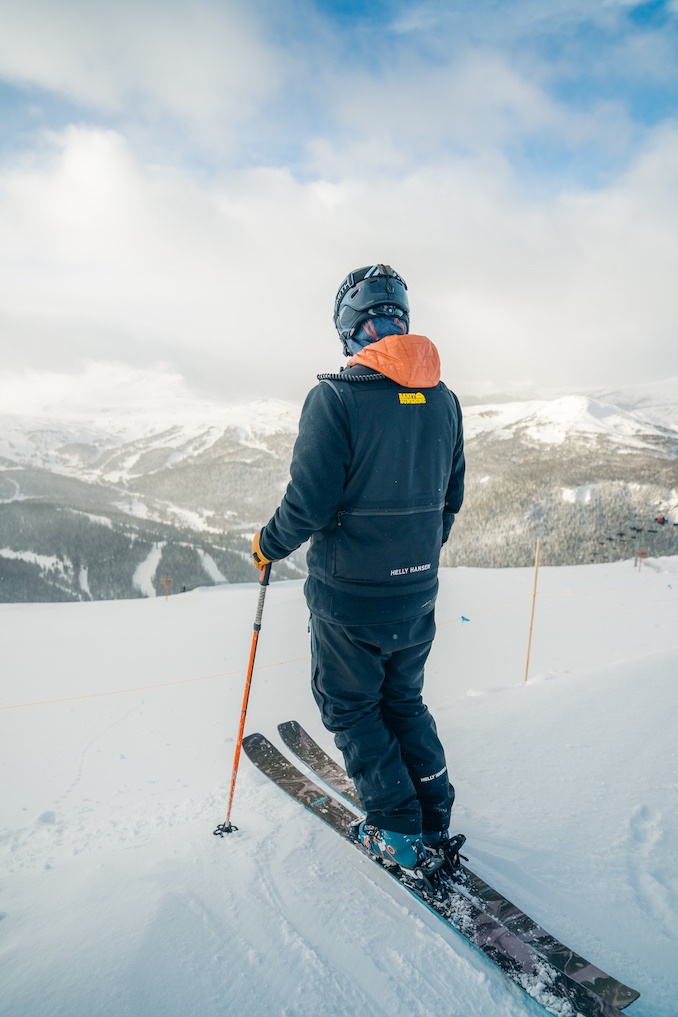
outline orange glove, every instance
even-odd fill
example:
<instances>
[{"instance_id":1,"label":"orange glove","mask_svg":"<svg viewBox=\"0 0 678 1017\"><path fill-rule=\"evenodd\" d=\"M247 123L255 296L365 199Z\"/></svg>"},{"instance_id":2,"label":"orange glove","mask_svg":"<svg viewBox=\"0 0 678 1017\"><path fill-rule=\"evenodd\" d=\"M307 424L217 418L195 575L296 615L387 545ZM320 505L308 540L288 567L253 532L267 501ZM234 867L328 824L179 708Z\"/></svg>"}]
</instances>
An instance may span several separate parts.
<instances>
[{"instance_id":1,"label":"orange glove","mask_svg":"<svg viewBox=\"0 0 678 1017\"><path fill-rule=\"evenodd\" d=\"M252 543L252 556L254 565L260 570L264 569L266 565L270 564L271 560L266 557L260 547L260 542L259 544L261 530L254 537Z\"/></svg>"}]
</instances>

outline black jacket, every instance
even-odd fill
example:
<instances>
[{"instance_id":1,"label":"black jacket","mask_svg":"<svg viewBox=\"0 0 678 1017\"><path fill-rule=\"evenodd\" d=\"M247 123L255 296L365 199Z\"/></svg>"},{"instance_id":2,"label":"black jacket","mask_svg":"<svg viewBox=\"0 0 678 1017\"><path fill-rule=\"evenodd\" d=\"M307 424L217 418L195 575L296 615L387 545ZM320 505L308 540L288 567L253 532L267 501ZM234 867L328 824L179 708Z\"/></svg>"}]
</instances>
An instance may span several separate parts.
<instances>
[{"instance_id":1,"label":"black jacket","mask_svg":"<svg viewBox=\"0 0 678 1017\"><path fill-rule=\"evenodd\" d=\"M312 537L307 557L309 576L305 590L311 612L343 625L404 620L420 616L434 607L439 554L462 503L465 469L461 410L456 396L441 382L426 388L410 388L361 364L335 375L319 376L320 383L309 393L304 405L290 470L291 479L281 504L260 535L261 551L273 561L283 558Z\"/></svg>"}]
</instances>

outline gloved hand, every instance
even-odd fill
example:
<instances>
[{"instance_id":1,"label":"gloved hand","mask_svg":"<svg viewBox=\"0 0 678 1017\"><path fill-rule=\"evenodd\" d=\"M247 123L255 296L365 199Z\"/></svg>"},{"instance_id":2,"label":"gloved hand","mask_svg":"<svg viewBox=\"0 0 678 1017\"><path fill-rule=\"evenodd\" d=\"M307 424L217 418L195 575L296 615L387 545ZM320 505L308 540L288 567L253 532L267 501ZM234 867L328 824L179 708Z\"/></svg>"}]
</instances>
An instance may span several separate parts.
<instances>
[{"instance_id":1,"label":"gloved hand","mask_svg":"<svg viewBox=\"0 0 678 1017\"><path fill-rule=\"evenodd\" d=\"M270 564L271 560L266 557L260 547L260 543L259 543L261 531L259 531L254 537L252 543L252 556L254 565L262 572L266 565Z\"/></svg>"}]
</instances>

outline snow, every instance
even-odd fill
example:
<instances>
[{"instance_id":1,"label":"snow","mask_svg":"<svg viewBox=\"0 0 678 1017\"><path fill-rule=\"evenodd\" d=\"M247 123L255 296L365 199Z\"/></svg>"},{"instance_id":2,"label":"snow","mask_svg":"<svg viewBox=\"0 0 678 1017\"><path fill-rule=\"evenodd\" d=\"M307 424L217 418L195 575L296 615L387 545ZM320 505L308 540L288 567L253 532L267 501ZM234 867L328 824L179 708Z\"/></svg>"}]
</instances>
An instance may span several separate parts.
<instances>
[{"instance_id":1,"label":"snow","mask_svg":"<svg viewBox=\"0 0 678 1017\"><path fill-rule=\"evenodd\" d=\"M75 514L85 517L90 521L100 526L103 526L110 529L113 529L113 525L111 520L108 517L88 512L82 510L74 509L69 507L70 511Z\"/></svg>"},{"instance_id":2,"label":"snow","mask_svg":"<svg viewBox=\"0 0 678 1017\"><path fill-rule=\"evenodd\" d=\"M157 595L154 583L158 566L161 560L164 542L160 542L154 544L146 558L138 565L132 578L132 583L144 596L152 598Z\"/></svg>"},{"instance_id":3,"label":"snow","mask_svg":"<svg viewBox=\"0 0 678 1017\"><path fill-rule=\"evenodd\" d=\"M203 569L210 579L217 583L226 583L228 580L219 569L211 555L199 548L198 553Z\"/></svg>"},{"instance_id":4,"label":"snow","mask_svg":"<svg viewBox=\"0 0 678 1017\"><path fill-rule=\"evenodd\" d=\"M0 498L0 504L8 504L21 499L20 486L14 479L6 475L4 469L0 474L0 481L4 486L5 491L11 487L11 493L9 497L4 497Z\"/></svg>"},{"instance_id":5,"label":"snow","mask_svg":"<svg viewBox=\"0 0 678 1017\"><path fill-rule=\"evenodd\" d=\"M211 832L223 820L258 591L256 583L144 600L1 606L0 753L4 767L1 823L0 1014L4 1017L161 1017L355 1016L535 1017L544 1012L460 937L446 930L388 877L278 791L242 757L232 817L240 831L222 840ZM455 826L467 834L470 864L562 940L643 993L627 1012L632 1017L674 1017L677 1011L678 835L676 740L678 559L658 559L637 570L631 562L540 570L529 681L523 682L533 570L443 570L437 611L438 632L427 670L426 698L437 720L457 791ZM274 736L277 722L295 717L335 756L332 739L321 727L309 685L307 614L300 581L271 584L264 615L246 727Z\"/></svg>"},{"instance_id":6,"label":"snow","mask_svg":"<svg viewBox=\"0 0 678 1017\"><path fill-rule=\"evenodd\" d=\"M64 566L64 562L56 556L49 556L27 551L22 551L18 552L8 548L0 548L0 557L13 560L18 560L37 565L42 569L63 571ZM70 562L66 561L66 564L70 566Z\"/></svg>"},{"instance_id":7,"label":"snow","mask_svg":"<svg viewBox=\"0 0 678 1017\"><path fill-rule=\"evenodd\" d=\"M491 432L495 437L509 438L519 431L541 444L561 445L568 439L574 437L589 440L602 436L632 448L645 448L646 442L642 440L649 437L662 438L667 432L662 423L647 418L642 411L637 414L583 395L568 395L556 399L515 402L493 405L470 406L465 413L465 434L468 439Z\"/></svg>"},{"instance_id":8,"label":"snow","mask_svg":"<svg viewBox=\"0 0 678 1017\"><path fill-rule=\"evenodd\" d=\"M121 488L139 476L174 467L217 446L224 436L252 449L269 451L266 441L279 434L296 435L301 406L281 400L269 398L229 405L191 390L181 376L166 364L144 369L116 362L86 362L80 372L69 374L45 371L14 372L0 369L0 477L6 476L0 495L2 501L19 499L19 485L8 476L8 470L19 467L44 469L89 483L100 483ZM147 504L138 498L124 498L118 507L128 514L165 521L168 513L180 524L209 533L208 512L191 510L162 502Z\"/></svg>"},{"instance_id":9,"label":"snow","mask_svg":"<svg viewBox=\"0 0 678 1017\"><path fill-rule=\"evenodd\" d=\"M88 567L82 566L79 572L78 581L81 589L88 597L92 598L91 590L89 586Z\"/></svg>"},{"instance_id":10,"label":"snow","mask_svg":"<svg viewBox=\"0 0 678 1017\"><path fill-rule=\"evenodd\" d=\"M171 414L131 408L125 413L118 410L90 417L74 411L53 419L43 414L39 417L1 413L0 458L16 465L41 468L87 480L103 480L118 486L145 471L138 466L143 456L156 452L158 459L155 469L173 466L210 448L229 430L236 430L240 443L255 449L267 449L264 438L282 432L296 434L300 409L298 405L272 400L261 400L241 405L228 405L197 400L173 409Z\"/></svg>"},{"instance_id":11,"label":"snow","mask_svg":"<svg viewBox=\"0 0 678 1017\"><path fill-rule=\"evenodd\" d=\"M592 499L594 490L593 485L588 484L586 485L581 485L576 488L562 488L562 498L566 503L585 505L589 504Z\"/></svg>"},{"instance_id":12,"label":"snow","mask_svg":"<svg viewBox=\"0 0 678 1017\"><path fill-rule=\"evenodd\" d=\"M267 398L240 404L226 404L194 393L176 371L163 363L147 370L116 362L87 362L79 373L67 374L44 371L13 372L0 370L0 398L2 429L0 436L0 458L26 466L46 467L56 472L119 484L135 474L140 457L150 451L164 454L164 465L174 465L211 447L227 429L234 429L243 443L262 449L261 439L283 431L293 434L297 431L300 406L282 400ZM122 450L125 456L118 460L116 453Z\"/></svg>"},{"instance_id":13,"label":"snow","mask_svg":"<svg viewBox=\"0 0 678 1017\"><path fill-rule=\"evenodd\" d=\"M619 390L590 392L591 395L602 400L640 413L644 418L661 426L678 430L678 375L661 381L645 382L627 385Z\"/></svg>"}]
</instances>

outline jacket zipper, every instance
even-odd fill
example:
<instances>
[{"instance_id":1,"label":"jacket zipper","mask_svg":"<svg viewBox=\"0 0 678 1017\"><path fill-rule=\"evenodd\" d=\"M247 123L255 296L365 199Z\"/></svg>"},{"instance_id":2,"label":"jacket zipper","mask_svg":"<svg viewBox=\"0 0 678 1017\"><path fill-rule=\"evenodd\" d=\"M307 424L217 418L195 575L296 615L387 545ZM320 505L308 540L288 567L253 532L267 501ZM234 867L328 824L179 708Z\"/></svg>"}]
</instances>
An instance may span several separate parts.
<instances>
[{"instance_id":1,"label":"jacket zipper","mask_svg":"<svg viewBox=\"0 0 678 1017\"><path fill-rule=\"evenodd\" d=\"M444 503L423 508L395 509L377 509L373 510L363 509L348 510L344 509L337 511L337 525L342 526L342 517L347 515L356 516L375 516L382 517L420 514L434 512L442 512L444 508Z\"/></svg>"}]
</instances>

